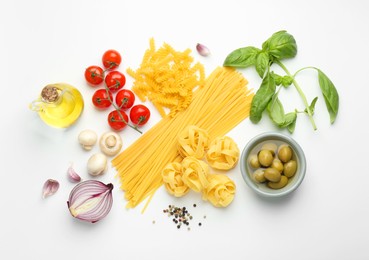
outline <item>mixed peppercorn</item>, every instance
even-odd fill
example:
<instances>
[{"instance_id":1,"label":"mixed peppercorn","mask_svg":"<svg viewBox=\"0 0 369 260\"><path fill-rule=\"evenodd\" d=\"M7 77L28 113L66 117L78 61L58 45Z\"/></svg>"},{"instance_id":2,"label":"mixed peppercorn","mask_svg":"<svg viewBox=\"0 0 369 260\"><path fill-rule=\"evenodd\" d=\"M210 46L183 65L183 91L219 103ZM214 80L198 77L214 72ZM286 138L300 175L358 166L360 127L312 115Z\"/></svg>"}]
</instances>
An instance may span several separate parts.
<instances>
[{"instance_id":1,"label":"mixed peppercorn","mask_svg":"<svg viewBox=\"0 0 369 260\"><path fill-rule=\"evenodd\" d=\"M189 224L190 226L190 221L193 220L193 216L191 215L186 207L177 207L173 205L169 205L168 208L163 210L163 214L164 213L168 215L168 217L172 218L173 223L175 224L178 229L179 229L183 226L187 226L187 229L190 230ZM203 224L200 222L197 224L200 226ZM196 207L196 204L193 204L193 207Z\"/></svg>"}]
</instances>

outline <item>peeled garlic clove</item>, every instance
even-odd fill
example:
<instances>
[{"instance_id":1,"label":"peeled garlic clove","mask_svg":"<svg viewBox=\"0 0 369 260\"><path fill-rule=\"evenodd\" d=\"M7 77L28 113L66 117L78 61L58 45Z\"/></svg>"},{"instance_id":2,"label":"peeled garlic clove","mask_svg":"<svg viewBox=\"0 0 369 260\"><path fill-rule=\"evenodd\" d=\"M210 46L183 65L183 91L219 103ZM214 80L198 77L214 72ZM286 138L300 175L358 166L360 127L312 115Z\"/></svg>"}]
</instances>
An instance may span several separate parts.
<instances>
[{"instance_id":1,"label":"peeled garlic clove","mask_svg":"<svg viewBox=\"0 0 369 260\"><path fill-rule=\"evenodd\" d=\"M48 179L44 184L43 188L43 192L42 197L45 198L52 195L57 192L57 191L59 188L59 182L55 180L51 179Z\"/></svg>"},{"instance_id":2,"label":"peeled garlic clove","mask_svg":"<svg viewBox=\"0 0 369 260\"><path fill-rule=\"evenodd\" d=\"M70 166L67 171L68 177L68 179L72 182L79 182L81 181L81 177L77 174L72 166Z\"/></svg>"},{"instance_id":3,"label":"peeled garlic clove","mask_svg":"<svg viewBox=\"0 0 369 260\"><path fill-rule=\"evenodd\" d=\"M207 56L210 55L210 51L205 45L198 43L196 46L196 48L199 54L203 56Z\"/></svg>"},{"instance_id":4,"label":"peeled garlic clove","mask_svg":"<svg viewBox=\"0 0 369 260\"><path fill-rule=\"evenodd\" d=\"M78 219L89 222L94 223L100 220L106 216L110 211L112 206L113 200L112 196L113 184L109 183L107 185L99 181L93 180L88 180L80 183L75 186L71 192L67 204L70 212L72 216Z\"/></svg>"}]
</instances>

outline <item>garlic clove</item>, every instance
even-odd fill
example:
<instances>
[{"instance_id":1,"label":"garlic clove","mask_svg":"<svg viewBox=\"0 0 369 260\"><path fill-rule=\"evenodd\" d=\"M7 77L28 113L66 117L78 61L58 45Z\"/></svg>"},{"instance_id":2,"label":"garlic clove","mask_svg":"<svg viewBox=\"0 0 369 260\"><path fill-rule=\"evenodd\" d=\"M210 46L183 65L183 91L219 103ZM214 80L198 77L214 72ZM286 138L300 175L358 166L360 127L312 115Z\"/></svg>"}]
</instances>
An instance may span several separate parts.
<instances>
[{"instance_id":1,"label":"garlic clove","mask_svg":"<svg viewBox=\"0 0 369 260\"><path fill-rule=\"evenodd\" d=\"M206 56L210 55L210 51L205 45L198 43L197 42L196 48L198 52L201 56Z\"/></svg>"},{"instance_id":2,"label":"garlic clove","mask_svg":"<svg viewBox=\"0 0 369 260\"><path fill-rule=\"evenodd\" d=\"M67 171L68 178L71 182L75 182L76 183L81 181L81 177L77 174L72 166L70 166Z\"/></svg>"},{"instance_id":3,"label":"garlic clove","mask_svg":"<svg viewBox=\"0 0 369 260\"><path fill-rule=\"evenodd\" d=\"M45 198L52 195L56 193L59 188L59 182L55 180L51 179L49 179L44 183L42 197Z\"/></svg>"}]
</instances>

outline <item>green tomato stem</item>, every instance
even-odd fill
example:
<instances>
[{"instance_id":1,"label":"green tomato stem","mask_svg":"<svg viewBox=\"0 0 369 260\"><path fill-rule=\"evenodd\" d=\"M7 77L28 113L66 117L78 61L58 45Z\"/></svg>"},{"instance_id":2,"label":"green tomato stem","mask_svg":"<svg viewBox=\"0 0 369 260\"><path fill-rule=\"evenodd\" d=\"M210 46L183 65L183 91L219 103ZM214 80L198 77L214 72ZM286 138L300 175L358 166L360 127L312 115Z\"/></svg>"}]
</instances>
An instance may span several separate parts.
<instances>
[{"instance_id":1,"label":"green tomato stem","mask_svg":"<svg viewBox=\"0 0 369 260\"><path fill-rule=\"evenodd\" d=\"M273 61L280 66L286 73L289 76L294 80L292 82L299 94L302 99L308 113L309 118L314 130L318 130L317 129L315 122L313 118L312 113L305 95L302 90L298 83L296 81L294 76L300 71L307 68L304 68L295 73L295 75L292 75L282 62L281 62L278 60Z\"/></svg>"}]
</instances>

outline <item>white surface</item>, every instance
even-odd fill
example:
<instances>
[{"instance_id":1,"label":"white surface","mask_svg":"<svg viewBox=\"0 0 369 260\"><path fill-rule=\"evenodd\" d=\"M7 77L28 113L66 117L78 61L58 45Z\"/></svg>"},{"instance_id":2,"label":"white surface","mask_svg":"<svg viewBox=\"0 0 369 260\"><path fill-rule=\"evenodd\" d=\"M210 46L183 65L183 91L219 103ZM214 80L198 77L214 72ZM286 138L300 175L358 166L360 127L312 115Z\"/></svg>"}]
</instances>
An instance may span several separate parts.
<instances>
[{"instance_id":1,"label":"white surface","mask_svg":"<svg viewBox=\"0 0 369 260\"><path fill-rule=\"evenodd\" d=\"M348 1L193 1L69 1L15 1L2 1L0 12L0 50L2 79L1 126L1 172L0 259L275 259L368 259L369 224L368 153L368 95L367 72L369 38L368 31L368 2L356 0ZM245 184L237 168L228 174L237 184L237 193L234 201L227 209L216 209L193 193L182 199L175 199L160 188L145 214L139 214L143 204L133 210L127 210L113 168L100 180L115 183L113 208L107 218L93 226L75 220L69 214L66 203L73 184L69 183L65 174L70 162L74 162L75 169L86 179L86 161L91 154L98 151L97 146L90 152L84 152L77 144L77 134L85 128L94 129L100 134L109 129L106 123L107 112L96 112L90 101L94 90L85 84L83 73L87 66L100 63L100 58L105 49L114 48L121 52L124 61L120 71L138 66L152 36L160 46L165 40L177 50L193 49L193 57L205 65L207 74L222 63L227 54L237 48L249 45L260 46L272 33L282 29L288 30L297 40L298 56L285 64L292 71L311 65L320 68L333 80L340 94L340 110L336 123L331 126L314 72L302 72L298 79L309 99L319 95L315 118L319 130L314 132L306 117L299 117L293 138L304 148L308 165L305 181L293 195L277 201L272 201L258 197ZM85 110L77 124L67 130L53 129L44 125L34 112L27 110L28 103L34 99L44 85L56 82L67 82L78 87L85 97ZM254 136L262 132L277 130L265 117L260 124L254 125L247 119L229 133L241 148ZM189 207L197 220L192 222L192 230L178 229L161 211L172 203ZM41 199L42 185L47 178L57 178L61 184L60 190L51 198ZM296 97L285 109L302 108L302 104L292 88L284 96L286 101ZM244 69L243 73L250 81L250 87L257 89L261 82L253 69ZM211 49L212 55L206 58L199 56L194 49L198 41ZM127 128L122 134L125 148L140 136ZM153 110L153 117L145 131L159 120L157 112ZM128 77L127 88L133 83ZM201 228L196 225L199 220L203 223ZM199 206L192 208L194 202Z\"/></svg>"}]
</instances>

